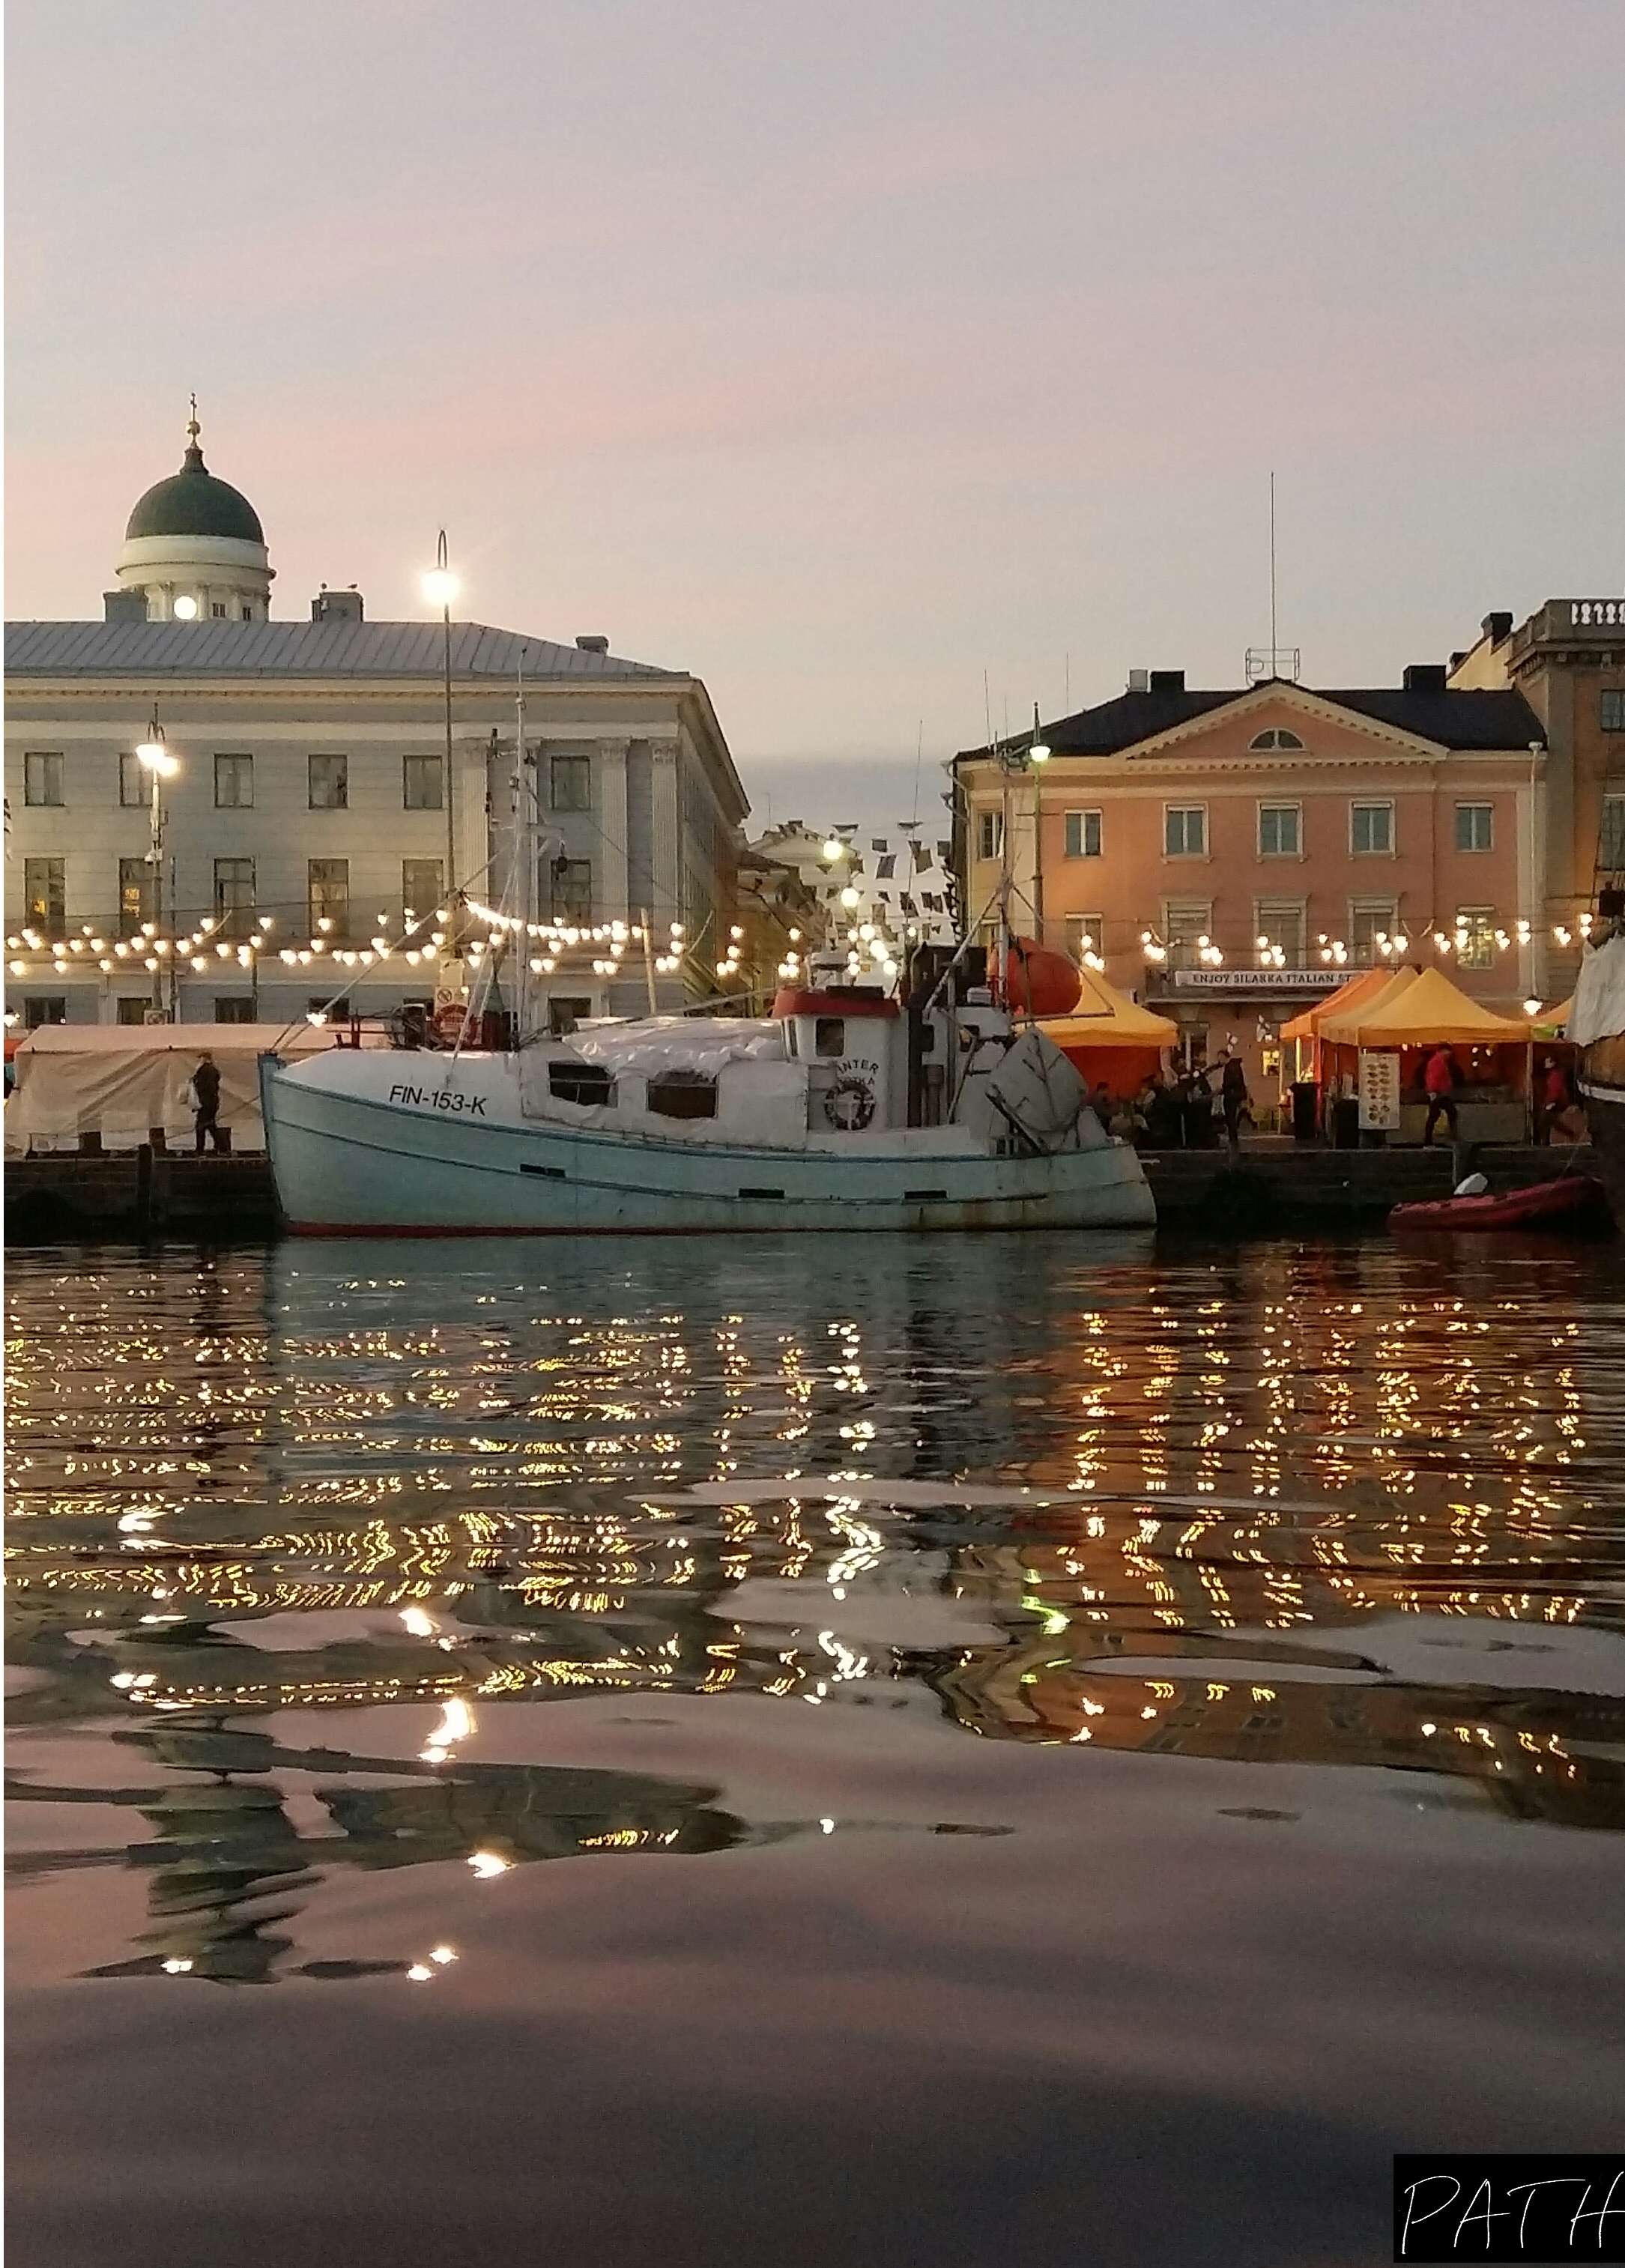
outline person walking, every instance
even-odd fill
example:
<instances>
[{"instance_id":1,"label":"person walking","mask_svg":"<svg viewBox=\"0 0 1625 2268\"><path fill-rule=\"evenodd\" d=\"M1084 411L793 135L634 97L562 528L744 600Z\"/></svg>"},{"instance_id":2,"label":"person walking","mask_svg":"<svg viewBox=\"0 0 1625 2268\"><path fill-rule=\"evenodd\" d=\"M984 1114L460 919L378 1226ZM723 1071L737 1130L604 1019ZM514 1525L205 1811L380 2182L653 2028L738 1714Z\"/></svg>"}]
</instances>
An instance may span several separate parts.
<instances>
[{"instance_id":1,"label":"person walking","mask_svg":"<svg viewBox=\"0 0 1625 2268\"><path fill-rule=\"evenodd\" d=\"M211 1055L205 1051L194 1072L191 1083L195 1100L195 1154L201 1156L204 1152L206 1137L212 1139L216 1152L220 1152L224 1145L218 1118L221 1076Z\"/></svg>"},{"instance_id":2,"label":"person walking","mask_svg":"<svg viewBox=\"0 0 1625 2268\"><path fill-rule=\"evenodd\" d=\"M1250 1115L1248 1093L1244 1066L1239 1054L1228 1054L1224 1061L1220 1088L1220 1100L1228 1147L1232 1160L1239 1155L1239 1127L1243 1114Z\"/></svg>"},{"instance_id":3,"label":"person walking","mask_svg":"<svg viewBox=\"0 0 1625 2268\"><path fill-rule=\"evenodd\" d=\"M1445 1118L1452 1145L1459 1140L1459 1126L1455 1092L1460 1075L1450 1043L1441 1042L1430 1057L1424 1068L1423 1085L1428 1102L1423 1146L1433 1146L1434 1130L1441 1115Z\"/></svg>"},{"instance_id":4,"label":"person walking","mask_svg":"<svg viewBox=\"0 0 1625 2268\"><path fill-rule=\"evenodd\" d=\"M1555 1135L1570 1143L1580 1138L1580 1120L1567 1071L1555 1057L1547 1057L1542 1064L1541 1108L1536 1139L1549 1145Z\"/></svg>"}]
</instances>

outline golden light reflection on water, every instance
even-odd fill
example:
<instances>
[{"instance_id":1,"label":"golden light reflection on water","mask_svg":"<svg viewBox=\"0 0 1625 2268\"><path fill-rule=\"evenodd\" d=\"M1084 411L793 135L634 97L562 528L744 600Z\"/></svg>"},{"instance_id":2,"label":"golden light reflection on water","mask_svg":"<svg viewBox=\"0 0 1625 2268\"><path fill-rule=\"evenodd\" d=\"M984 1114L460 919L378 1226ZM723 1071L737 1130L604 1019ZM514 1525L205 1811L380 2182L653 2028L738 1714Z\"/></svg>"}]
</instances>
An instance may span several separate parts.
<instances>
[{"instance_id":1,"label":"golden light reflection on water","mask_svg":"<svg viewBox=\"0 0 1625 2268\"><path fill-rule=\"evenodd\" d=\"M710 1848L754 1832L699 1793L599 1793L537 1846L515 1823L539 1802L533 1768L478 1764L482 1726L506 1705L603 1693L762 1697L822 1710L922 1698L972 1735L1145 1754L1403 1770L1452 1782L1511 1814L1589 1827L1624 1825L1620 1557L1625 1529L1625 1331L1612 1256L1562 1250L1443 1262L1386 1248L1257 1246L1224 1261L1152 1262L1143 1245L1006 1238L935 1245L570 1252L428 1255L384 1276L358 1248L57 1263L19 1256L8 1284L11 1660L43 1675L12 1705L20 1727L107 1723L171 1772L268 1773L240 1746L278 1711L409 1710L412 1729L374 1770L409 1779L402 1789L317 1791L362 1864L456 1855L490 1880L528 1857ZM143 1956L210 1974L230 1927ZM313 1864L310 1837L278 1826L275 1871ZM162 1778L142 1804L173 1841Z\"/></svg>"}]
</instances>

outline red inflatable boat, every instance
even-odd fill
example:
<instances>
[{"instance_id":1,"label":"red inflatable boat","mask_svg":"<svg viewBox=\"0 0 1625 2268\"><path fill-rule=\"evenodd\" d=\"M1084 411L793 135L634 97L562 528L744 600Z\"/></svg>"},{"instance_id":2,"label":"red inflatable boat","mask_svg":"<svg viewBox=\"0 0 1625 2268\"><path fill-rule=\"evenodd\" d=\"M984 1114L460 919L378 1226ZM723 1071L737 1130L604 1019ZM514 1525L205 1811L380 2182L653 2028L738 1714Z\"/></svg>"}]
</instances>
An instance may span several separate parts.
<instances>
[{"instance_id":1,"label":"red inflatable boat","mask_svg":"<svg viewBox=\"0 0 1625 2268\"><path fill-rule=\"evenodd\" d=\"M1575 1174L1540 1184L1508 1191L1399 1204L1389 1213L1389 1226L1397 1229L1468 1231L1536 1226L1577 1221L1599 1209L1600 1185L1588 1175Z\"/></svg>"}]
</instances>

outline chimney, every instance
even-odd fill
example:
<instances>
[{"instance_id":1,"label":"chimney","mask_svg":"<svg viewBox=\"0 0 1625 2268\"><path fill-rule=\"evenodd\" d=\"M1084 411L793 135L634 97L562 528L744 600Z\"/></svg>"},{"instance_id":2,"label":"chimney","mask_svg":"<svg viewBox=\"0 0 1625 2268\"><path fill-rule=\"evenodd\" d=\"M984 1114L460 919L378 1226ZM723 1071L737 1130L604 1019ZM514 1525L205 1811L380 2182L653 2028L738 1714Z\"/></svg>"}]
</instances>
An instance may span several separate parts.
<instances>
[{"instance_id":1,"label":"chimney","mask_svg":"<svg viewBox=\"0 0 1625 2268\"><path fill-rule=\"evenodd\" d=\"M1445 665L1430 663L1408 665L1403 671L1403 688L1408 692L1441 692L1445 689L1446 675Z\"/></svg>"},{"instance_id":2,"label":"chimney","mask_svg":"<svg viewBox=\"0 0 1625 2268\"><path fill-rule=\"evenodd\" d=\"M119 589L104 593L104 620L107 624L132 622L144 622L149 619L147 597L143 591Z\"/></svg>"},{"instance_id":3,"label":"chimney","mask_svg":"<svg viewBox=\"0 0 1625 2268\"><path fill-rule=\"evenodd\" d=\"M1482 631L1493 645L1499 645L1511 633L1513 617L1510 611L1492 611L1483 618L1481 626Z\"/></svg>"},{"instance_id":4,"label":"chimney","mask_svg":"<svg viewBox=\"0 0 1625 2268\"><path fill-rule=\"evenodd\" d=\"M1149 689L1154 693L1183 693L1186 689L1185 671L1181 669L1155 669L1149 672Z\"/></svg>"},{"instance_id":5,"label":"chimney","mask_svg":"<svg viewBox=\"0 0 1625 2268\"><path fill-rule=\"evenodd\" d=\"M1131 667L1128 673L1127 689L1129 694L1146 692L1150 688L1150 674L1146 669Z\"/></svg>"},{"instance_id":6,"label":"chimney","mask_svg":"<svg viewBox=\"0 0 1625 2268\"><path fill-rule=\"evenodd\" d=\"M595 654L608 654L610 642L606 635L577 635L575 640L576 647L582 652Z\"/></svg>"},{"instance_id":7,"label":"chimney","mask_svg":"<svg viewBox=\"0 0 1625 2268\"><path fill-rule=\"evenodd\" d=\"M364 618L364 603L362 596L354 586L342 590L334 590L323 585L320 593L311 602L311 618L313 622L361 622Z\"/></svg>"}]
</instances>

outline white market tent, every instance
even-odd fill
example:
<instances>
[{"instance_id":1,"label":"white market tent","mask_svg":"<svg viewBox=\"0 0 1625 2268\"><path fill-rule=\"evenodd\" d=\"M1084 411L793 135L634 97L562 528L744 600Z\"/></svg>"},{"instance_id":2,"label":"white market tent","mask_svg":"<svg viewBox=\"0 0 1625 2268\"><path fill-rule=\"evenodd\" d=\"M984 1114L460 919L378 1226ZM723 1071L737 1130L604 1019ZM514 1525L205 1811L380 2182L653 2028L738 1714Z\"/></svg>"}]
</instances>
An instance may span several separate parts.
<instances>
[{"instance_id":1,"label":"white market tent","mask_svg":"<svg viewBox=\"0 0 1625 2268\"><path fill-rule=\"evenodd\" d=\"M218 1117L236 1151L263 1151L264 1135L259 1104L258 1057L266 1051L289 1057L320 1051L335 1044L334 1031L303 1024L290 1031L277 1025L156 1025L139 1027L62 1024L40 1027L18 1044L14 1057L16 1088L5 1107L6 1152L77 1151L81 1134L95 1133L107 1150L129 1149L149 1140L151 1129L162 1128L167 1145L190 1145L195 1116L188 1090L193 1074L205 1052L212 1056L222 1078Z\"/></svg>"}]
</instances>

